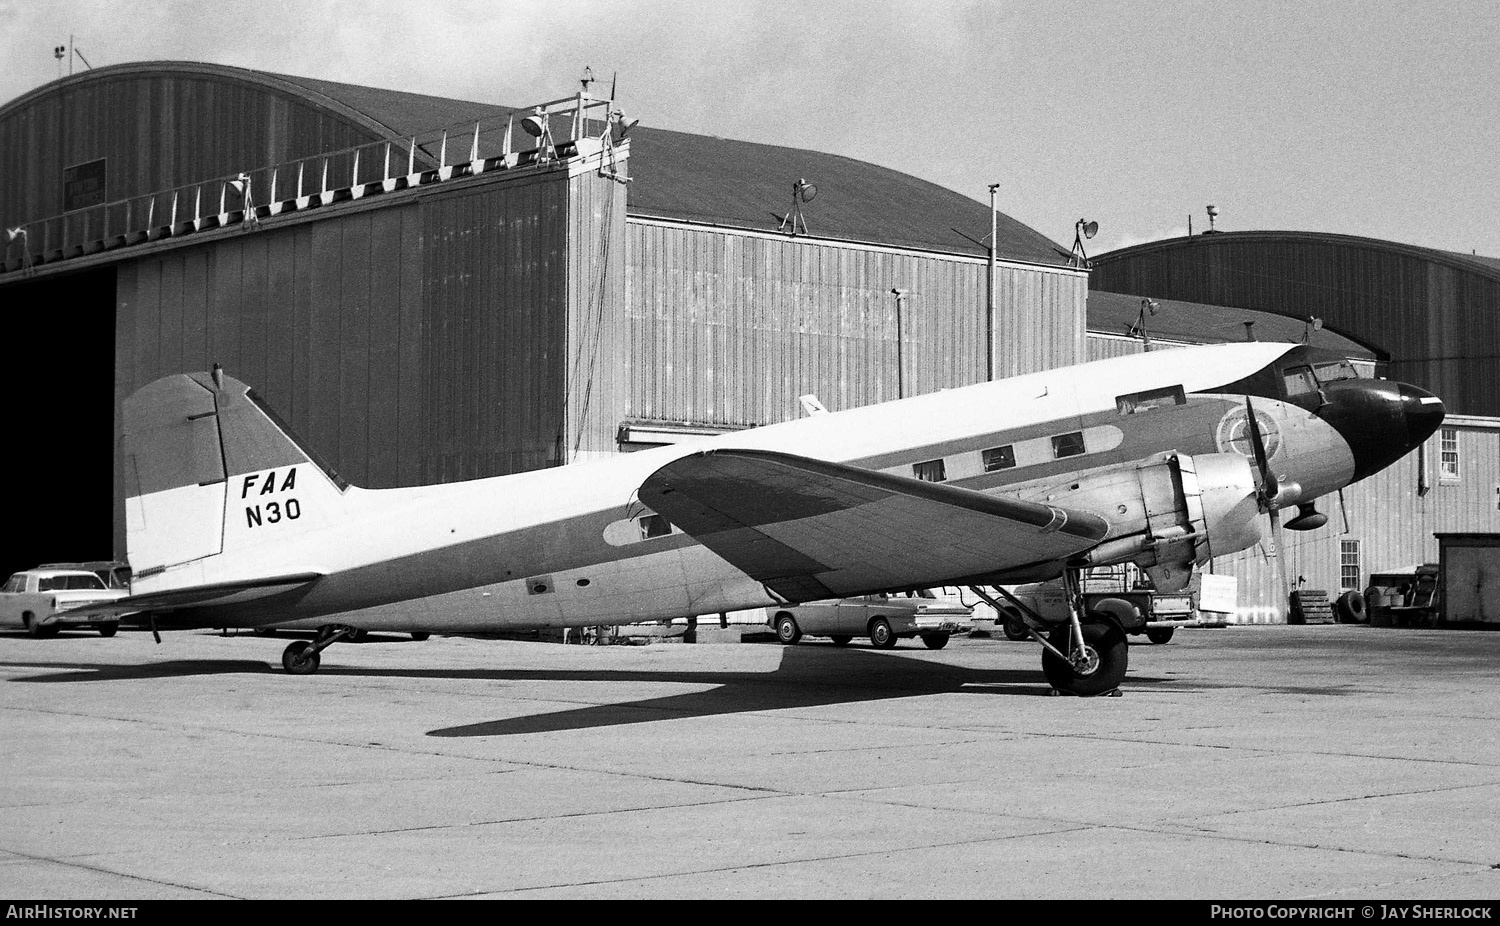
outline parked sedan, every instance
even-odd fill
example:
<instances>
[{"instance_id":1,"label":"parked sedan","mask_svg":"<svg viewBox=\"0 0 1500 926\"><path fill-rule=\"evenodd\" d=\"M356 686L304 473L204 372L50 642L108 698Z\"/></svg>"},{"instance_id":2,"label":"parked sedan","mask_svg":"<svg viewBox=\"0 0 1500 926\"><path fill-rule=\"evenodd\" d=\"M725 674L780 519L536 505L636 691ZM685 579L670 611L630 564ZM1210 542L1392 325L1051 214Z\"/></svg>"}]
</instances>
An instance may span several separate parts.
<instances>
[{"instance_id":1,"label":"parked sedan","mask_svg":"<svg viewBox=\"0 0 1500 926\"><path fill-rule=\"evenodd\" d=\"M13 574L0 590L0 627L15 627L25 629L34 637L52 636L65 626L90 626L106 637L113 636L118 629L119 619L77 614L84 606L115 600L129 595L126 589L109 589L97 573L85 570L40 568Z\"/></svg>"},{"instance_id":2,"label":"parked sedan","mask_svg":"<svg viewBox=\"0 0 1500 926\"><path fill-rule=\"evenodd\" d=\"M972 608L957 602L936 598L929 590L896 594L879 594L775 608L767 620L783 644L795 644L804 636L826 636L839 645L847 644L856 636L868 636L873 646L884 649L894 647L898 639L920 637L927 648L940 649L947 644L952 635L970 627Z\"/></svg>"}]
</instances>

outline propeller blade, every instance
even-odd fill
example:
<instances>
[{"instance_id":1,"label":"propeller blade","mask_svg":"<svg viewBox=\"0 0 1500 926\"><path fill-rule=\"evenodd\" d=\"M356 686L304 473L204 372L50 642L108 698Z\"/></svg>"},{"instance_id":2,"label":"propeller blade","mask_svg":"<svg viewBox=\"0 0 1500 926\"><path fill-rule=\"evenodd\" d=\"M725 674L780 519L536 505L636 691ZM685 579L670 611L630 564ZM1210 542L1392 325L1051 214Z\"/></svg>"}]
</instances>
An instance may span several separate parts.
<instances>
[{"instance_id":1,"label":"propeller blade","mask_svg":"<svg viewBox=\"0 0 1500 926\"><path fill-rule=\"evenodd\" d=\"M1246 419L1255 463L1260 476L1263 496L1263 505L1266 510L1271 510L1270 504L1275 498L1279 490L1278 482L1271 468L1263 439L1250 397L1246 395Z\"/></svg>"}]
</instances>

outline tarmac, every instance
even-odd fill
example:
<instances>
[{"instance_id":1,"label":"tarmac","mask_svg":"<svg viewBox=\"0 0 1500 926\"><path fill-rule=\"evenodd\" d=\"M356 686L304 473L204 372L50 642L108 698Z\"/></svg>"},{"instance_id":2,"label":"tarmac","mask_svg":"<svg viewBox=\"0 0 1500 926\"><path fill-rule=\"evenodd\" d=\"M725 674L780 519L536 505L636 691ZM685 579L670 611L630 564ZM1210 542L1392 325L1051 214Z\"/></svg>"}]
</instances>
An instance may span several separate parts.
<instances>
[{"instance_id":1,"label":"tarmac","mask_svg":"<svg viewBox=\"0 0 1500 926\"><path fill-rule=\"evenodd\" d=\"M291 677L280 670L281 639L202 632L123 632L109 640L80 630L46 640L0 633L0 898L44 900L215 898L1172 898L1279 901L1500 899L1500 632L1315 625L1180 630L1169 645L1135 644L1120 698L1049 696L1037 646L993 636L956 638L939 652L905 640L894 651L819 642L711 644L731 636L714 628L694 644L580 646L508 640L381 635L327 649L317 675Z\"/></svg>"}]
</instances>

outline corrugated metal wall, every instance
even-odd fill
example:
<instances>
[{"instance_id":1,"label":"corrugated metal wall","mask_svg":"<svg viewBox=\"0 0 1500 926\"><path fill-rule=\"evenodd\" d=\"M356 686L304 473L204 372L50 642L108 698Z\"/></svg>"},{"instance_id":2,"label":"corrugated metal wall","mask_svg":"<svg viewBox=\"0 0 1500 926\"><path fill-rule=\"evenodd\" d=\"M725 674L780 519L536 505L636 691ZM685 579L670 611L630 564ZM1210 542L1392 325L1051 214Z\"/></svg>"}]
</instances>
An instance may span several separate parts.
<instances>
[{"instance_id":1,"label":"corrugated metal wall","mask_svg":"<svg viewBox=\"0 0 1500 926\"><path fill-rule=\"evenodd\" d=\"M982 261L864 247L814 239L770 236L634 220L627 223L628 418L738 426L778 422L801 414L797 396L813 392L832 411L984 380L987 266ZM1082 274L1000 265L997 282L996 357L997 377L1070 364L1082 360L1085 288ZM900 309L899 347L895 288L908 290Z\"/></svg>"},{"instance_id":2,"label":"corrugated metal wall","mask_svg":"<svg viewBox=\"0 0 1500 926\"><path fill-rule=\"evenodd\" d=\"M1243 233L1200 237L1096 258L1090 286L1099 290L1263 310L1295 317L1317 316L1330 328L1389 353L1388 376L1422 386L1441 396L1455 413L1500 416L1500 367L1494 347L1500 343L1500 279L1436 254L1384 243L1318 239L1313 236L1280 237L1272 233Z\"/></svg>"},{"instance_id":3,"label":"corrugated metal wall","mask_svg":"<svg viewBox=\"0 0 1500 926\"><path fill-rule=\"evenodd\" d=\"M236 78L145 71L65 84L0 114L0 226L11 227L63 212L63 169L106 157L109 201L349 147L378 138L373 133L274 90ZM183 133L181 125L201 126L196 134Z\"/></svg>"},{"instance_id":4,"label":"corrugated metal wall","mask_svg":"<svg viewBox=\"0 0 1500 926\"><path fill-rule=\"evenodd\" d=\"M262 394L314 449L355 484L375 488L453 481L536 469L569 459L572 446L612 445L621 399L609 372L619 349L597 337L597 319L618 318L618 282L603 281L599 242L624 240L622 187L594 175L557 173L468 184L367 208L330 211L307 221L220 236L209 243L163 251L120 265L116 311L116 434L123 397L163 374L207 369L215 362ZM604 361L590 388L604 396L586 417L583 401L575 408L573 432L565 421L564 389L570 362L568 319L579 328L570 337L597 348ZM123 543L123 504L116 467L116 539ZM613 275L623 277L623 259L616 256Z\"/></svg>"}]
</instances>

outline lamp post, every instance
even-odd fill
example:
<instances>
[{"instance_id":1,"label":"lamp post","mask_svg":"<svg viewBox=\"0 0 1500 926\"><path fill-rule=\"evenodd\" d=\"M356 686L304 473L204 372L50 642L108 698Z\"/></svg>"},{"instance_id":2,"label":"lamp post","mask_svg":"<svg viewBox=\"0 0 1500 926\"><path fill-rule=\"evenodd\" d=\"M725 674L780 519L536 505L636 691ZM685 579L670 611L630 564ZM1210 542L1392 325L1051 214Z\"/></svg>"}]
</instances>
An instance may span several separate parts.
<instances>
[{"instance_id":1,"label":"lamp post","mask_svg":"<svg viewBox=\"0 0 1500 926\"><path fill-rule=\"evenodd\" d=\"M904 375L903 334L902 319L904 302L909 290L893 287L890 292L896 297L897 368L898 398L904 398Z\"/></svg>"},{"instance_id":2,"label":"lamp post","mask_svg":"<svg viewBox=\"0 0 1500 926\"><path fill-rule=\"evenodd\" d=\"M997 213L996 198L999 184L989 184L991 220L991 230L988 249L988 288L986 322L986 381L994 380L994 328L996 305L996 277Z\"/></svg>"}]
</instances>

